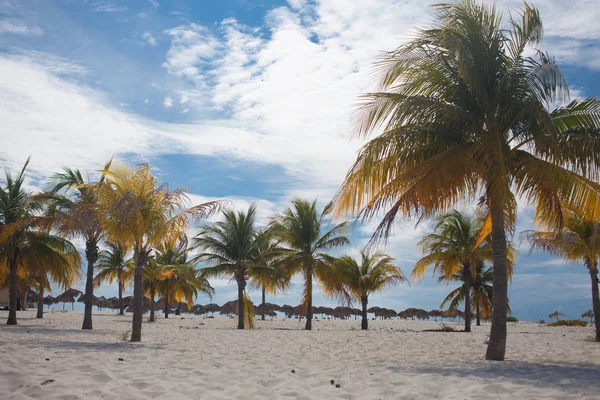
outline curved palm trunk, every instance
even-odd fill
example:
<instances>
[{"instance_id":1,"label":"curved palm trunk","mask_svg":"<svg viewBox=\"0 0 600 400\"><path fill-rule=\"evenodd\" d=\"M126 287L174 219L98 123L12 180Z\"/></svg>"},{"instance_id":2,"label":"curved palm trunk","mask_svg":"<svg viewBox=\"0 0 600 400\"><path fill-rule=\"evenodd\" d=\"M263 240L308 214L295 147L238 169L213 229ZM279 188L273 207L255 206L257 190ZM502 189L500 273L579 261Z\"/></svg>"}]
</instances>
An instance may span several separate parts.
<instances>
[{"instance_id":1,"label":"curved palm trunk","mask_svg":"<svg viewBox=\"0 0 600 400\"><path fill-rule=\"evenodd\" d=\"M135 252L134 257L135 262L134 269L134 283L133 306L133 316L132 327L131 342L141 342L141 335L143 312L143 290L142 286L143 282L143 270L146 264L148 255L145 248L141 248L143 249Z\"/></svg>"},{"instance_id":2,"label":"curved palm trunk","mask_svg":"<svg viewBox=\"0 0 600 400\"><path fill-rule=\"evenodd\" d=\"M124 311L123 292L123 283L121 277L119 273L118 280L118 288L119 308L119 315L124 315Z\"/></svg>"},{"instance_id":3,"label":"curved palm trunk","mask_svg":"<svg viewBox=\"0 0 600 400\"><path fill-rule=\"evenodd\" d=\"M18 298L17 289L17 265L18 249L14 249L12 256L8 258L9 266L9 313L7 323L7 325L17 325L17 296Z\"/></svg>"},{"instance_id":4,"label":"curved palm trunk","mask_svg":"<svg viewBox=\"0 0 600 400\"><path fill-rule=\"evenodd\" d=\"M367 296L362 299L362 316L361 329L363 330L367 330L368 328L368 317L367 312L368 300Z\"/></svg>"},{"instance_id":5,"label":"curved palm trunk","mask_svg":"<svg viewBox=\"0 0 600 400\"><path fill-rule=\"evenodd\" d=\"M265 321L265 316L266 298L266 290L264 285L262 288L262 306L263 312L262 310L261 320Z\"/></svg>"},{"instance_id":6,"label":"curved palm trunk","mask_svg":"<svg viewBox=\"0 0 600 400\"><path fill-rule=\"evenodd\" d=\"M498 207L492 206L490 210L492 226L491 238L492 242L493 284L492 321L489 341L486 353L486 360L504 361L505 353L507 331L507 273L506 269L507 261L507 242L502 209Z\"/></svg>"},{"instance_id":7,"label":"curved palm trunk","mask_svg":"<svg viewBox=\"0 0 600 400\"><path fill-rule=\"evenodd\" d=\"M471 298L470 294L471 290L471 272L469 264L466 264L464 268L464 273L463 278L465 290L465 296L464 305L465 303L464 312L464 317L465 325L464 332L471 332Z\"/></svg>"},{"instance_id":8,"label":"curved palm trunk","mask_svg":"<svg viewBox=\"0 0 600 400\"><path fill-rule=\"evenodd\" d=\"M313 315L312 306L312 273L308 273L307 275L306 273L306 282L308 293L308 299L306 312L306 316L307 320L305 326L305 330L312 330L312 319Z\"/></svg>"},{"instance_id":9,"label":"curved palm trunk","mask_svg":"<svg viewBox=\"0 0 600 400\"><path fill-rule=\"evenodd\" d=\"M43 308L44 304L44 291L43 278L40 277L39 286L39 295L37 305L37 312L36 317L37 319L41 319L43 318L44 310Z\"/></svg>"},{"instance_id":10,"label":"curved palm trunk","mask_svg":"<svg viewBox=\"0 0 600 400\"><path fill-rule=\"evenodd\" d=\"M238 285L238 329L244 329L244 292L246 284L244 277L238 277L237 281Z\"/></svg>"},{"instance_id":11,"label":"curved palm trunk","mask_svg":"<svg viewBox=\"0 0 600 400\"><path fill-rule=\"evenodd\" d=\"M165 288L165 306L164 310L165 318L168 318L169 312L169 283L168 279L165 283L166 287Z\"/></svg>"},{"instance_id":12,"label":"curved palm trunk","mask_svg":"<svg viewBox=\"0 0 600 400\"><path fill-rule=\"evenodd\" d=\"M155 289L154 285L151 285L150 290L150 315L149 322L154 322L155 320Z\"/></svg>"},{"instance_id":13,"label":"curved palm trunk","mask_svg":"<svg viewBox=\"0 0 600 400\"><path fill-rule=\"evenodd\" d=\"M590 276L592 284L592 298L593 308L595 323L595 333L596 331L595 340L596 342L600 342L600 319L599 321L600 313L600 299L599 290L598 283L599 285L598 276L598 271L597 264L596 264L589 267Z\"/></svg>"},{"instance_id":14,"label":"curved palm trunk","mask_svg":"<svg viewBox=\"0 0 600 400\"><path fill-rule=\"evenodd\" d=\"M86 243L86 257L88 262L87 269L87 275L85 291L86 300L85 301L85 308L82 329L92 329L92 312L93 300L92 302L94 284L93 283L94 265L98 256L98 251L97 242L94 240L88 240Z\"/></svg>"}]
</instances>

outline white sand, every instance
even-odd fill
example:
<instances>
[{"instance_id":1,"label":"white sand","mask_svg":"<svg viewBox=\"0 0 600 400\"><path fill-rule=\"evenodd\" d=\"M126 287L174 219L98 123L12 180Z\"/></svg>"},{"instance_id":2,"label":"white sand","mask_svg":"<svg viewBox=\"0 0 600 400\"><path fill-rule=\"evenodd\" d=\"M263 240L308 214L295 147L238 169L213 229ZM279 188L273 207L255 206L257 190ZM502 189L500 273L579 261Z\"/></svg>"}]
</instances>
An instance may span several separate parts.
<instances>
[{"instance_id":1,"label":"white sand","mask_svg":"<svg viewBox=\"0 0 600 400\"><path fill-rule=\"evenodd\" d=\"M120 339L130 328L131 315L121 317L111 313L94 313L94 331L81 331L82 312L47 312L43 320L35 320L35 311L19 312L19 327L0 326L0 397L12 399L131 399L159 398L196 399L430 399L438 398L531 399L600 398L600 344L591 342L592 328L549 328L530 323L510 324L507 360L501 364L483 361L489 325L474 328L471 334L457 333L420 332L440 326L435 322L399 321L370 321L372 331L359 331L360 321L315 321L313 332L302 331L297 320L258 321L255 331L237 331L234 320L226 317L208 318L187 315L158 320L155 324L143 323L143 343L133 344ZM4 323L7 313L0 310L0 320ZM330 384L331 379L340 384L340 389Z\"/></svg>"}]
</instances>

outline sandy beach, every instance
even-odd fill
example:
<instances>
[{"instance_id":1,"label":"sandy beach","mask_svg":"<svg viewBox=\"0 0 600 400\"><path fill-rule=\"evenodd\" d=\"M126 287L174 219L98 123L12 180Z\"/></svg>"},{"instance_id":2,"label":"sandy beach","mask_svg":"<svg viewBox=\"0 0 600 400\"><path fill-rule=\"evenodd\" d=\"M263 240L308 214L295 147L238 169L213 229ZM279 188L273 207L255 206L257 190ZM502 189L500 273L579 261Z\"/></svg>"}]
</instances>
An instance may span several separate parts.
<instances>
[{"instance_id":1,"label":"sandy beach","mask_svg":"<svg viewBox=\"0 0 600 400\"><path fill-rule=\"evenodd\" d=\"M371 321L371 331L359 331L360 321L316 320L312 332L303 331L297 320L276 319L257 322L257 329L242 331L235 330L235 320L227 317L179 316L143 324L143 343L133 344L123 340L131 325L131 315L119 316L112 313L94 313L94 331L81 331L82 312L75 311L48 311L43 320L35 320L35 311L19 312L19 325L15 327L0 326L0 397L8 399L85 399L98 398L143 399L148 398L199 399L462 399L466 398L489 399L597 399L600 392L600 345L590 341L593 329L574 327L551 328L532 323L510 324L506 362L498 363L483 361L489 325L475 326L472 334L458 333L422 332L439 327L439 322L423 322L407 320ZM0 319L6 319L6 311L1 311Z\"/></svg>"}]
</instances>

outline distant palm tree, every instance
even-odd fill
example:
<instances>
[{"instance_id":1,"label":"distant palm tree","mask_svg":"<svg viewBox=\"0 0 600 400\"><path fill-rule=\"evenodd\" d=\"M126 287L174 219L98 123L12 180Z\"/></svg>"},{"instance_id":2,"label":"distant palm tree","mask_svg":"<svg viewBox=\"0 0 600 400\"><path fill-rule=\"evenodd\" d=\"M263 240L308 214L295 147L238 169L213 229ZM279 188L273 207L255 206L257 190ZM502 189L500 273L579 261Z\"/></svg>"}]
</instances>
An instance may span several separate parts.
<instances>
[{"instance_id":1,"label":"distant palm tree","mask_svg":"<svg viewBox=\"0 0 600 400\"><path fill-rule=\"evenodd\" d=\"M180 266L188 263L188 237L182 233L176 241L162 243L155 248L156 256L156 262L160 265L168 267L174 270ZM175 274L173 274L168 277L159 283L158 288L164 299L164 317L168 319L170 307L174 298L174 292L172 287L175 282Z\"/></svg>"},{"instance_id":2,"label":"distant palm tree","mask_svg":"<svg viewBox=\"0 0 600 400\"><path fill-rule=\"evenodd\" d=\"M343 222L336 224L324 233L322 231L325 220L331 210L331 205L327 205L321 214L317 212L316 201L311 202L300 199L293 199L291 207L275 217L273 223L276 236L284 248L282 258L280 262L284 264L291 274L302 273L305 281L302 297L302 309L306 314L307 319L305 329L311 331L313 314L312 307L312 300L313 278L317 279L325 292L331 294L336 293L339 283L334 281L332 272L335 258L325 252L341 247L350 243L344 233L344 229L347 223Z\"/></svg>"},{"instance_id":3,"label":"distant palm tree","mask_svg":"<svg viewBox=\"0 0 600 400\"><path fill-rule=\"evenodd\" d=\"M563 229L559 231L552 230L542 221L542 229L546 228L547 230L536 231L530 230L521 233L521 238L528 241L531 246L531 250L540 249L570 261L583 263L589 273L591 281L592 305L596 320L595 327L596 332L595 341L600 342L600 302L598 274L598 265L600 261L600 219L589 219L574 211L567 210L564 216Z\"/></svg>"},{"instance_id":4,"label":"distant palm tree","mask_svg":"<svg viewBox=\"0 0 600 400\"><path fill-rule=\"evenodd\" d=\"M382 291L389 287L408 282L398 267L393 265L393 258L381 253L370 254L361 250L360 257L360 263L350 256L344 256L338 259L335 265L335 273L341 283L343 291L349 295L351 299L359 302L362 307L362 318L361 329L368 330L368 320L367 313L369 296L374 293Z\"/></svg>"},{"instance_id":5,"label":"distant palm tree","mask_svg":"<svg viewBox=\"0 0 600 400\"><path fill-rule=\"evenodd\" d=\"M119 314L124 316L123 292L127 286L131 283L133 276L133 259L127 257L127 252L120 243L115 243L109 242L107 245L109 249L101 251L98 256L95 268L99 271L94 278L94 284L97 288L103 282L107 282L111 285L116 279L118 286Z\"/></svg>"},{"instance_id":6,"label":"distant palm tree","mask_svg":"<svg viewBox=\"0 0 600 400\"><path fill-rule=\"evenodd\" d=\"M464 214L455 209L439 218L433 233L426 235L421 241L425 256L417 261L412 273L413 279L421 280L429 268L433 267L433 272L438 274L447 280L451 280L455 275L459 274L462 284L461 289L465 306L465 332L471 332L471 287L476 271L476 267L480 262L491 259L491 247L482 234L483 220L474 215Z\"/></svg>"},{"instance_id":7,"label":"distant palm tree","mask_svg":"<svg viewBox=\"0 0 600 400\"><path fill-rule=\"evenodd\" d=\"M98 211L98 200L93 185L85 181L80 170L63 167L63 172L54 174L50 177L51 191L50 198L52 202L49 212L56 221L56 226L61 234L71 237L80 236L84 238L86 245L85 251L87 262L87 268L85 292L85 308L82 329L93 329L92 315L94 280L94 266L98 258L99 250L98 245L104 235L104 229ZM105 177L101 176L98 182L102 183ZM110 165L110 161L106 165L106 169Z\"/></svg>"},{"instance_id":8,"label":"distant palm tree","mask_svg":"<svg viewBox=\"0 0 600 400\"><path fill-rule=\"evenodd\" d=\"M154 260L150 259L143 272L143 285L144 291L150 298L150 313L149 322L155 322L155 295L160 284L166 280L173 277L175 273L172 266L167 266L159 264Z\"/></svg>"},{"instance_id":9,"label":"distant palm tree","mask_svg":"<svg viewBox=\"0 0 600 400\"><path fill-rule=\"evenodd\" d=\"M543 27L538 10L527 3L505 22L492 3L463 0L434 5L437 15L433 26L420 30L412 40L388 53L380 62L380 84L376 91L364 96L365 103L357 114L357 132L361 135L377 135L363 147L335 199L337 216L344 212L359 213L366 220L385 213L373 237L375 241L388 235L398 214L422 219L440 212L446 212L460 203L480 199L481 206L489 216L487 224L491 230L494 280L494 302L491 331L486 356L490 360L503 360L506 346L507 254L507 232L514 228L516 217L516 194L535 203L538 214L549 217L555 227L560 226L563 206L576 207L591 216L600 200L600 185L588 178L598 176L600 164L600 140L597 135L600 124L600 102L593 97L550 111L551 105L568 100L568 86L553 58L542 52L531 52L543 39Z\"/></svg>"},{"instance_id":10,"label":"distant palm tree","mask_svg":"<svg viewBox=\"0 0 600 400\"><path fill-rule=\"evenodd\" d=\"M563 316L564 318L564 314L560 313L559 311L555 311L555 312L548 315L548 318L556 318L557 322L559 319L559 317Z\"/></svg>"},{"instance_id":11,"label":"distant palm tree","mask_svg":"<svg viewBox=\"0 0 600 400\"><path fill-rule=\"evenodd\" d=\"M222 212L222 221L208 224L195 238L195 245L201 251L196 260L209 264L202 271L204 277L229 277L237 282L238 290L238 329L245 329L245 321L253 323L245 313L248 308L246 290L247 281L252 274L252 270L256 267L253 262L257 257L258 250L257 243L257 232L255 227L256 219L256 207L253 203L246 212L241 211L237 212L228 210Z\"/></svg>"},{"instance_id":12,"label":"distant palm tree","mask_svg":"<svg viewBox=\"0 0 600 400\"><path fill-rule=\"evenodd\" d=\"M0 249L2 256L9 268L9 311L7 325L17 325L17 288L19 255L24 237L31 230L48 222L38 214L44 209L42 203L23 188L26 169L29 163L29 158L17 176L13 177L9 170L5 169L5 184L0 189Z\"/></svg>"},{"instance_id":13,"label":"distant palm tree","mask_svg":"<svg viewBox=\"0 0 600 400\"><path fill-rule=\"evenodd\" d=\"M163 242L175 242L189 226L189 218L203 218L217 210L221 202L213 201L186 208L188 200L182 189L171 190L165 185L158 185L157 180L152 174L150 167L144 163L133 169L121 164L112 163L110 167L102 171L107 183L98 185L97 190L103 225L109 240L122 243L124 247L133 248L134 274L133 316L131 342L141 342L141 333L143 313L143 272L148 263L152 250Z\"/></svg>"},{"instance_id":14,"label":"distant palm tree","mask_svg":"<svg viewBox=\"0 0 600 400\"><path fill-rule=\"evenodd\" d=\"M208 281L201 270L197 269L192 262L187 262L189 263L182 264L174 268L174 283L172 289L172 295L179 306L182 302L186 303L189 312L193 309L194 302L200 293L207 295L212 299L215 292L213 288Z\"/></svg>"}]
</instances>

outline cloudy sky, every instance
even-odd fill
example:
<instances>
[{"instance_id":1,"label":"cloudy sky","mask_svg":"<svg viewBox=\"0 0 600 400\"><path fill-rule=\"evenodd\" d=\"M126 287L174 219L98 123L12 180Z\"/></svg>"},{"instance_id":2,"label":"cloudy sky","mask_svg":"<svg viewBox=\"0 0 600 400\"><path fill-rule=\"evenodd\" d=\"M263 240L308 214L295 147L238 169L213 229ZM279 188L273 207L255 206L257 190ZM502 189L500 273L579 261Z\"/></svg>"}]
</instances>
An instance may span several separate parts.
<instances>
[{"instance_id":1,"label":"cloudy sky","mask_svg":"<svg viewBox=\"0 0 600 400\"><path fill-rule=\"evenodd\" d=\"M416 28L431 21L430 10L422 0L320 0L224 0L218 1L164 0L0 0L0 162L14 171L31 155L28 185L34 189L43 186L46 176L65 165L93 172L113 155L130 163L149 162L158 176L173 187L186 186L192 199L229 198L241 209L256 201L263 222L271 213L282 210L295 195L327 202L339 186L361 143L353 139L348 118L360 94L374 87L373 62L378 55L410 39ZM540 9L545 27L544 49L557 58L571 88L572 98L600 93L600 12L594 0L540 0L532 2ZM573 265L540 253L530 254L523 244L509 295L515 317L540 320L557 309L574 318L591 308L589 276L582 265ZM437 285L429 275L424 281L390 290L383 296L374 296L370 304L402 309L412 306L434 310L452 287ZM413 221L399 221L386 250L407 275L422 252L416 242L431 226L430 221L415 227ZM353 245L343 251L355 254L366 241L374 227L366 225L353 228ZM235 298L235 288L225 280L213 280L218 304ZM532 228L532 211L523 201L520 205L517 232ZM301 283L296 283L290 292L272 301L297 305ZM513 0L497 2L506 15L523 4ZM104 286L97 291L108 297L116 294L114 287ZM317 291L315 304L327 304L329 300Z\"/></svg>"}]
</instances>

